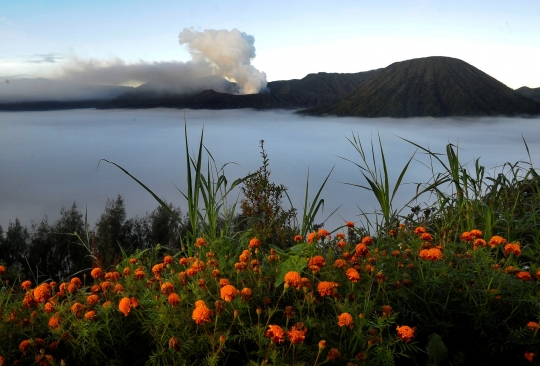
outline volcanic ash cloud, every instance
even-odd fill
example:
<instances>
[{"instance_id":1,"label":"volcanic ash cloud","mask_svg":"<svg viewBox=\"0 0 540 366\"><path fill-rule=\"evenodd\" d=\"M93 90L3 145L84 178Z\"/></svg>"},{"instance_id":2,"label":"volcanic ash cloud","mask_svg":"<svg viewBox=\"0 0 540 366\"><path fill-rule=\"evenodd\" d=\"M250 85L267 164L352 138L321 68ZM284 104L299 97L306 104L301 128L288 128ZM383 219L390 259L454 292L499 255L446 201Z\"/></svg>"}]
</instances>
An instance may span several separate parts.
<instances>
[{"instance_id":1,"label":"volcanic ash cloud","mask_svg":"<svg viewBox=\"0 0 540 366\"><path fill-rule=\"evenodd\" d=\"M262 89L266 88L267 82L265 73L261 72L251 65L251 59L256 57L254 44L255 40L253 36L247 34L236 29L230 31L224 30L217 30L207 29L201 32L186 28L179 34L179 43L182 45L186 44L195 64L209 64L215 74L236 82L240 89L240 93L245 94L251 94L259 92Z\"/></svg>"},{"instance_id":2,"label":"volcanic ash cloud","mask_svg":"<svg viewBox=\"0 0 540 366\"><path fill-rule=\"evenodd\" d=\"M258 71L250 62L255 56L254 37L236 29L230 30L217 30L207 29L201 32L186 28L179 34L179 43L188 47L192 60L185 62L176 61L127 63L120 59L108 61L89 59L72 58L67 66L62 69L63 80L87 84L109 84L122 85L147 84L145 89L151 89L177 93L193 93L208 89L213 89L219 92L230 92L234 90L241 94L249 94L256 93L266 88L267 82L265 73ZM236 82L236 88L231 89L229 81Z\"/></svg>"}]
</instances>

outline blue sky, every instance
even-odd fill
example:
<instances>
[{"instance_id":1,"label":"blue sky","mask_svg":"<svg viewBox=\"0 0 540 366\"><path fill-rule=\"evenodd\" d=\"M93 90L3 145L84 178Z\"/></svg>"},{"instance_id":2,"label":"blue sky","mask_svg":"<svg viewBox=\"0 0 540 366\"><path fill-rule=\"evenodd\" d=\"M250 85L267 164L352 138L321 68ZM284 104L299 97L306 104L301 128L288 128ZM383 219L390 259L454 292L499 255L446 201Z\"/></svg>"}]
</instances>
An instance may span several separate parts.
<instances>
[{"instance_id":1,"label":"blue sky","mask_svg":"<svg viewBox=\"0 0 540 366\"><path fill-rule=\"evenodd\" d=\"M121 59L127 63L162 61L190 61L190 56L185 47L178 44L178 34L188 26L196 30L213 29L237 29L255 37L256 56L251 62L257 69L266 73L268 81L303 77L311 72L359 72L387 66L394 62L413 58L440 55L459 58L486 72L512 88L523 86L540 87L540 0L493 1L313 1L296 0L280 1L216 1L208 0L186 1L158 0L150 1L52 0L42 1L20 0L0 0L0 78L41 77L54 78L61 74L62 67L73 58L107 60Z\"/></svg>"}]
</instances>

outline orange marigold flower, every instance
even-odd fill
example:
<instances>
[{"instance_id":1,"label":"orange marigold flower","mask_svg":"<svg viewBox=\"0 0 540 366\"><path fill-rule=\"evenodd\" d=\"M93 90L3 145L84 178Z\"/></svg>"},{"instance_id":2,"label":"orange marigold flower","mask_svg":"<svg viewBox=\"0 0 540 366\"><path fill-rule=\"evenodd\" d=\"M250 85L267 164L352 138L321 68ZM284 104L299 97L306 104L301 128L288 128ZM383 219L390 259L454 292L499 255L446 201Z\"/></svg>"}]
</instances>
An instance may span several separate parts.
<instances>
[{"instance_id":1,"label":"orange marigold flower","mask_svg":"<svg viewBox=\"0 0 540 366\"><path fill-rule=\"evenodd\" d=\"M48 284L47 283L43 283L35 288L33 292L35 300L39 303L43 303L49 299L51 295L51 290Z\"/></svg>"},{"instance_id":2,"label":"orange marigold flower","mask_svg":"<svg viewBox=\"0 0 540 366\"><path fill-rule=\"evenodd\" d=\"M426 241L431 241L433 240L433 236L429 233L426 232L426 233L421 234L420 239Z\"/></svg>"},{"instance_id":3,"label":"orange marigold flower","mask_svg":"<svg viewBox=\"0 0 540 366\"><path fill-rule=\"evenodd\" d=\"M48 326L53 329L58 329L60 325L61 321L60 317L58 315L54 315L49 319Z\"/></svg>"},{"instance_id":4,"label":"orange marigold flower","mask_svg":"<svg viewBox=\"0 0 540 366\"><path fill-rule=\"evenodd\" d=\"M461 241L472 242L474 239L473 235L471 235L471 233L467 231L461 234L460 239Z\"/></svg>"},{"instance_id":5,"label":"orange marigold flower","mask_svg":"<svg viewBox=\"0 0 540 366\"><path fill-rule=\"evenodd\" d=\"M345 234L340 232L341 233L337 233L336 237L339 241L340 240L345 238Z\"/></svg>"},{"instance_id":6,"label":"orange marigold flower","mask_svg":"<svg viewBox=\"0 0 540 366\"><path fill-rule=\"evenodd\" d=\"M164 295L168 296L170 294L174 292L174 285L170 282L164 282L161 287L161 291Z\"/></svg>"},{"instance_id":7,"label":"orange marigold flower","mask_svg":"<svg viewBox=\"0 0 540 366\"><path fill-rule=\"evenodd\" d=\"M0 356L0 366L4 366L5 365L5 361L4 357ZM0 275L2 274L1 272Z\"/></svg>"},{"instance_id":8,"label":"orange marigold flower","mask_svg":"<svg viewBox=\"0 0 540 366\"><path fill-rule=\"evenodd\" d=\"M347 221L345 225L349 228L354 228L355 225L354 222Z\"/></svg>"},{"instance_id":9,"label":"orange marigold flower","mask_svg":"<svg viewBox=\"0 0 540 366\"><path fill-rule=\"evenodd\" d=\"M120 300L118 307L120 311L121 312L127 317L129 314L131 310L131 302L129 298L127 297L125 297Z\"/></svg>"},{"instance_id":10,"label":"orange marigold flower","mask_svg":"<svg viewBox=\"0 0 540 366\"><path fill-rule=\"evenodd\" d=\"M367 256L369 255L369 251L365 243L359 243L361 244L357 244L356 247L355 252L356 250L356 256L360 257Z\"/></svg>"},{"instance_id":11,"label":"orange marigold flower","mask_svg":"<svg viewBox=\"0 0 540 366\"><path fill-rule=\"evenodd\" d=\"M160 278L160 275L161 273L165 268L163 263L158 263L160 264L157 264L152 267L152 271L155 277Z\"/></svg>"},{"instance_id":12,"label":"orange marigold flower","mask_svg":"<svg viewBox=\"0 0 540 366\"><path fill-rule=\"evenodd\" d=\"M108 281L112 281L114 282L118 280L120 276L120 273L116 271L112 271L114 272L107 272L105 275L105 279Z\"/></svg>"},{"instance_id":13,"label":"orange marigold flower","mask_svg":"<svg viewBox=\"0 0 540 366\"><path fill-rule=\"evenodd\" d=\"M78 318L84 310L84 308L85 308L83 304L76 302L71 306L71 310L73 314L77 315Z\"/></svg>"},{"instance_id":14,"label":"orange marigold flower","mask_svg":"<svg viewBox=\"0 0 540 366\"><path fill-rule=\"evenodd\" d=\"M334 288L338 286L339 286L339 284L334 282L328 281L320 281L317 287L317 291L319 292L320 296L332 296L334 293Z\"/></svg>"},{"instance_id":15,"label":"orange marigold flower","mask_svg":"<svg viewBox=\"0 0 540 366\"><path fill-rule=\"evenodd\" d=\"M517 279L528 282L529 281L533 278L532 277L530 273L525 271L521 271L516 274Z\"/></svg>"},{"instance_id":16,"label":"orange marigold flower","mask_svg":"<svg viewBox=\"0 0 540 366\"><path fill-rule=\"evenodd\" d=\"M130 300L130 304L132 308L138 308L140 307L140 303L138 301L135 297L131 297Z\"/></svg>"},{"instance_id":17,"label":"orange marigold flower","mask_svg":"<svg viewBox=\"0 0 540 366\"><path fill-rule=\"evenodd\" d=\"M518 243L509 243L511 244L506 244L504 248L504 254L507 255L512 254L515 256L519 256L521 253L520 244Z\"/></svg>"},{"instance_id":18,"label":"orange marigold flower","mask_svg":"<svg viewBox=\"0 0 540 366\"><path fill-rule=\"evenodd\" d=\"M483 234L481 230L475 229L474 229L470 231L470 235L475 238L481 238Z\"/></svg>"},{"instance_id":19,"label":"orange marigold flower","mask_svg":"<svg viewBox=\"0 0 540 366\"><path fill-rule=\"evenodd\" d=\"M23 290L27 290L31 288L32 286L32 282L28 280L27 280L23 282L22 281L21 286Z\"/></svg>"},{"instance_id":20,"label":"orange marigold flower","mask_svg":"<svg viewBox=\"0 0 540 366\"><path fill-rule=\"evenodd\" d=\"M124 277L128 277L131 273L131 268L127 267L123 269L123 273Z\"/></svg>"},{"instance_id":21,"label":"orange marigold flower","mask_svg":"<svg viewBox=\"0 0 540 366\"><path fill-rule=\"evenodd\" d=\"M384 317L388 317L394 313L394 311L391 306L387 305L383 305L385 306L382 306L382 316Z\"/></svg>"},{"instance_id":22,"label":"orange marigold flower","mask_svg":"<svg viewBox=\"0 0 540 366\"><path fill-rule=\"evenodd\" d=\"M345 260L343 259L336 259L335 264L334 262L334 267L338 268L342 268L346 267L347 264Z\"/></svg>"},{"instance_id":23,"label":"orange marigold flower","mask_svg":"<svg viewBox=\"0 0 540 366\"><path fill-rule=\"evenodd\" d=\"M230 284L229 280L225 278L221 278L219 281L220 288L221 287L223 287L227 285L231 285Z\"/></svg>"},{"instance_id":24,"label":"orange marigold flower","mask_svg":"<svg viewBox=\"0 0 540 366\"><path fill-rule=\"evenodd\" d=\"M420 235L424 233L426 233L426 229L423 227L418 227L416 228L415 228L414 232L416 235ZM400 227L401 229L401 224Z\"/></svg>"},{"instance_id":25,"label":"orange marigold flower","mask_svg":"<svg viewBox=\"0 0 540 366\"><path fill-rule=\"evenodd\" d=\"M102 308L108 308L112 307L112 303L111 301L107 301L102 304Z\"/></svg>"},{"instance_id":26,"label":"orange marigold flower","mask_svg":"<svg viewBox=\"0 0 540 366\"><path fill-rule=\"evenodd\" d=\"M103 292L106 293L111 287L111 282L107 281L105 281L100 284L100 285Z\"/></svg>"},{"instance_id":27,"label":"orange marigold flower","mask_svg":"<svg viewBox=\"0 0 540 366\"><path fill-rule=\"evenodd\" d=\"M134 275L135 279L140 280L144 279L145 277L145 272L141 269L137 269L134 271Z\"/></svg>"},{"instance_id":28,"label":"orange marigold flower","mask_svg":"<svg viewBox=\"0 0 540 366\"><path fill-rule=\"evenodd\" d=\"M318 237L323 238L330 236L330 233L325 229L319 229L317 233Z\"/></svg>"},{"instance_id":29,"label":"orange marigold flower","mask_svg":"<svg viewBox=\"0 0 540 366\"><path fill-rule=\"evenodd\" d=\"M198 300L195 304L195 309L193 310L192 317L195 321L197 325L202 325L206 322L211 322L211 317L214 313L208 308L203 300Z\"/></svg>"},{"instance_id":30,"label":"orange marigold flower","mask_svg":"<svg viewBox=\"0 0 540 366\"><path fill-rule=\"evenodd\" d=\"M242 262L247 263L249 261L251 254L248 250L244 250L240 256L239 255L239 260Z\"/></svg>"},{"instance_id":31,"label":"orange marigold flower","mask_svg":"<svg viewBox=\"0 0 540 366\"><path fill-rule=\"evenodd\" d=\"M492 236L492 237L488 242L489 245L493 248L498 245L503 245L507 243L506 239L500 236Z\"/></svg>"},{"instance_id":32,"label":"orange marigold flower","mask_svg":"<svg viewBox=\"0 0 540 366\"><path fill-rule=\"evenodd\" d=\"M299 288L301 283L301 277L299 273L295 271L290 271L286 273L284 277L284 281L287 286L292 287Z\"/></svg>"},{"instance_id":33,"label":"orange marigold flower","mask_svg":"<svg viewBox=\"0 0 540 366\"><path fill-rule=\"evenodd\" d=\"M195 246L198 247L202 247L207 245L206 240L203 238L198 238L195 243Z\"/></svg>"},{"instance_id":34,"label":"orange marigold flower","mask_svg":"<svg viewBox=\"0 0 540 366\"><path fill-rule=\"evenodd\" d=\"M294 237L294 241L296 242L300 242L304 239L303 238L301 235L297 235Z\"/></svg>"},{"instance_id":35,"label":"orange marigold flower","mask_svg":"<svg viewBox=\"0 0 540 366\"><path fill-rule=\"evenodd\" d=\"M249 247L251 248L255 248L260 246L260 242L258 238L252 238L249 243Z\"/></svg>"},{"instance_id":36,"label":"orange marigold flower","mask_svg":"<svg viewBox=\"0 0 540 366\"><path fill-rule=\"evenodd\" d=\"M354 324L352 316L348 313L346 312L339 315L338 316L338 325L341 327L348 326L352 329Z\"/></svg>"},{"instance_id":37,"label":"orange marigold flower","mask_svg":"<svg viewBox=\"0 0 540 366\"><path fill-rule=\"evenodd\" d=\"M320 238L317 233L313 232L312 232L307 235L307 239L308 243L313 243L314 241L318 241Z\"/></svg>"},{"instance_id":38,"label":"orange marigold flower","mask_svg":"<svg viewBox=\"0 0 540 366\"><path fill-rule=\"evenodd\" d=\"M120 283L116 283L118 284L115 284L115 286L113 290L114 293L122 293L124 292L124 288Z\"/></svg>"},{"instance_id":39,"label":"orange marigold flower","mask_svg":"<svg viewBox=\"0 0 540 366\"><path fill-rule=\"evenodd\" d=\"M327 359L333 361L331 360L336 360L340 358L340 353L338 349L337 348L333 348L328 352Z\"/></svg>"},{"instance_id":40,"label":"orange marigold flower","mask_svg":"<svg viewBox=\"0 0 540 366\"><path fill-rule=\"evenodd\" d=\"M96 317L96 312L93 310L89 310L91 311L86 312L84 316L87 321L93 321Z\"/></svg>"},{"instance_id":41,"label":"orange marigold flower","mask_svg":"<svg viewBox=\"0 0 540 366\"><path fill-rule=\"evenodd\" d=\"M324 257L323 257L319 255L312 257L309 261L308 266L310 266L314 265L320 268L325 266L326 265Z\"/></svg>"},{"instance_id":42,"label":"orange marigold flower","mask_svg":"<svg viewBox=\"0 0 540 366\"><path fill-rule=\"evenodd\" d=\"M349 268L348 270L347 268L346 275L347 277L350 281L355 283L359 281L357 280L360 280L360 275L356 269L354 268Z\"/></svg>"},{"instance_id":43,"label":"orange marigold flower","mask_svg":"<svg viewBox=\"0 0 540 366\"><path fill-rule=\"evenodd\" d=\"M298 327L293 327L287 334L288 339L294 344L298 344L304 341L305 339L306 334L307 330L306 328L302 326L301 329L296 328Z\"/></svg>"},{"instance_id":44,"label":"orange marigold flower","mask_svg":"<svg viewBox=\"0 0 540 366\"><path fill-rule=\"evenodd\" d=\"M104 274L101 268L97 267L91 271L91 276L96 279L102 277L103 277Z\"/></svg>"},{"instance_id":45,"label":"orange marigold flower","mask_svg":"<svg viewBox=\"0 0 540 366\"><path fill-rule=\"evenodd\" d=\"M367 246L372 245L373 243L373 238L369 236L364 236L361 241L361 243Z\"/></svg>"},{"instance_id":46,"label":"orange marigold flower","mask_svg":"<svg viewBox=\"0 0 540 366\"><path fill-rule=\"evenodd\" d=\"M5 274L6 270L6 268L4 266L0 265L0 276L4 274Z\"/></svg>"},{"instance_id":47,"label":"orange marigold flower","mask_svg":"<svg viewBox=\"0 0 540 366\"><path fill-rule=\"evenodd\" d=\"M255 259L250 262L250 268L255 271L259 269L261 265L260 261Z\"/></svg>"},{"instance_id":48,"label":"orange marigold flower","mask_svg":"<svg viewBox=\"0 0 540 366\"><path fill-rule=\"evenodd\" d=\"M540 280L540 269L536 271L535 276L536 280Z\"/></svg>"},{"instance_id":49,"label":"orange marigold flower","mask_svg":"<svg viewBox=\"0 0 540 366\"><path fill-rule=\"evenodd\" d=\"M20 344L19 346L19 350L24 354L22 355L26 355L29 347L30 347L30 343L29 340L23 340Z\"/></svg>"},{"instance_id":50,"label":"orange marigold flower","mask_svg":"<svg viewBox=\"0 0 540 366\"><path fill-rule=\"evenodd\" d=\"M181 300L180 299L180 298L177 294L173 292L168 295L168 301L170 305L175 306L179 304Z\"/></svg>"},{"instance_id":51,"label":"orange marigold flower","mask_svg":"<svg viewBox=\"0 0 540 366\"><path fill-rule=\"evenodd\" d=\"M476 249L481 246L482 247L486 247L487 244L485 240L480 238L478 238L474 240L474 247L472 248Z\"/></svg>"},{"instance_id":52,"label":"orange marigold flower","mask_svg":"<svg viewBox=\"0 0 540 366\"><path fill-rule=\"evenodd\" d=\"M234 264L236 271L241 272L247 270L247 264L244 262L238 262Z\"/></svg>"},{"instance_id":53,"label":"orange marigold flower","mask_svg":"<svg viewBox=\"0 0 540 366\"><path fill-rule=\"evenodd\" d=\"M249 288L245 287L237 294L239 294L245 302L249 301L252 295L252 290Z\"/></svg>"},{"instance_id":54,"label":"orange marigold flower","mask_svg":"<svg viewBox=\"0 0 540 366\"><path fill-rule=\"evenodd\" d=\"M436 261L441 260L443 255L441 250L437 248L433 248L429 249L424 249L420 251L420 257L426 260Z\"/></svg>"},{"instance_id":55,"label":"orange marigold flower","mask_svg":"<svg viewBox=\"0 0 540 366\"><path fill-rule=\"evenodd\" d=\"M168 255L164 257L163 264L166 265L174 263L174 258L172 256Z\"/></svg>"},{"instance_id":56,"label":"orange marigold flower","mask_svg":"<svg viewBox=\"0 0 540 366\"><path fill-rule=\"evenodd\" d=\"M72 284L78 288L82 285L82 282L80 278L76 277L75 277L70 280L70 284Z\"/></svg>"},{"instance_id":57,"label":"orange marigold flower","mask_svg":"<svg viewBox=\"0 0 540 366\"><path fill-rule=\"evenodd\" d=\"M340 240L337 245L340 248L344 248L346 245L346 241L342 240Z\"/></svg>"},{"instance_id":58,"label":"orange marigold flower","mask_svg":"<svg viewBox=\"0 0 540 366\"><path fill-rule=\"evenodd\" d=\"M92 305L96 304L99 300L99 296L95 294L93 294L87 297L87 304Z\"/></svg>"},{"instance_id":59,"label":"orange marigold flower","mask_svg":"<svg viewBox=\"0 0 540 366\"><path fill-rule=\"evenodd\" d=\"M531 331L535 331L540 328L540 325L536 322L531 321L527 323L527 328Z\"/></svg>"},{"instance_id":60,"label":"orange marigold flower","mask_svg":"<svg viewBox=\"0 0 540 366\"><path fill-rule=\"evenodd\" d=\"M321 340L320 342L319 340L318 347L320 351L321 351L325 349L326 345L326 340Z\"/></svg>"},{"instance_id":61,"label":"orange marigold flower","mask_svg":"<svg viewBox=\"0 0 540 366\"><path fill-rule=\"evenodd\" d=\"M230 302L236 298L237 294L237 290L234 286L230 285L226 285L222 287L220 291L220 295L221 299L226 300L224 301Z\"/></svg>"},{"instance_id":62,"label":"orange marigold flower","mask_svg":"<svg viewBox=\"0 0 540 366\"><path fill-rule=\"evenodd\" d=\"M404 342L408 342L412 340L415 334L415 330L414 329L410 327L405 325L406 326L397 326L397 333L398 337L402 339Z\"/></svg>"},{"instance_id":63,"label":"orange marigold flower","mask_svg":"<svg viewBox=\"0 0 540 366\"><path fill-rule=\"evenodd\" d=\"M179 264L182 265L187 266L189 263L188 259L184 257L183 257L179 259Z\"/></svg>"},{"instance_id":64,"label":"orange marigold flower","mask_svg":"<svg viewBox=\"0 0 540 366\"><path fill-rule=\"evenodd\" d=\"M524 357L527 361L532 362L535 355L533 352L527 351L524 353Z\"/></svg>"},{"instance_id":65,"label":"orange marigold flower","mask_svg":"<svg viewBox=\"0 0 540 366\"><path fill-rule=\"evenodd\" d=\"M137 260L134 258L130 258L129 261L130 264L136 264Z\"/></svg>"},{"instance_id":66,"label":"orange marigold flower","mask_svg":"<svg viewBox=\"0 0 540 366\"><path fill-rule=\"evenodd\" d=\"M284 341L284 330L278 325L269 325L269 328L266 333L266 336L270 337L272 342L276 344L281 343Z\"/></svg>"},{"instance_id":67,"label":"orange marigold flower","mask_svg":"<svg viewBox=\"0 0 540 366\"><path fill-rule=\"evenodd\" d=\"M44 310L46 313L50 313L54 312L54 307L52 303L51 302L47 302L44 307Z\"/></svg>"}]
</instances>

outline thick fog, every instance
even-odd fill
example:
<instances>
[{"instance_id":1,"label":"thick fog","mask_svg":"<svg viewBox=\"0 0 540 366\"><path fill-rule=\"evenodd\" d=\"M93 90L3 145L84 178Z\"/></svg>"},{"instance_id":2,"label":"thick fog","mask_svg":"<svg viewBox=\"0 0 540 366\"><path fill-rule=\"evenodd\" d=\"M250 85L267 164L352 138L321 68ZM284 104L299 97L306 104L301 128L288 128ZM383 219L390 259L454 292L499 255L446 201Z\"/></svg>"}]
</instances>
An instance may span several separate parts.
<instances>
[{"instance_id":1,"label":"thick fog","mask_svg":"<svg viewBox=\"0 0 540 366\"><path fill-rule=\"evenodd\" d=\"M128 217L141 216L158 205L147 192L116 167L102 162L97 170L99 159L105 158L121 165L153 190L157 195L186 209L185 202L175 186L182 190L186 188L184 130L184 118L187 123L190 151L194 152L204 127L204 143L220 165L231 162L225 169L230 182L258 169L262 162L258 141L263 140L270 160L271 180L286 185L294 205L301 211L308 172L310 176L309 186L311 198L331 169L335 166L322 195L326 202L324 212L316 221L320 222L341 204L336 214L327 221L326 228L333 229L347 221L359 221L359 208L367 212L373 211L377 205L370 192L343 183L366 184L358 168L339 156L361 163L360 157L348 140L358 135L370 157L370 140L376 142L380 134L393 183L416 148L399 137L408 139L435 152L444 153L448 142L459 145L461 161L474 169L474 159L478 157L490 175L496 173L491 168L520 160L529 161L522 136L526 139L534 163L540 161L540 136L537 132L540 119L507 118L379 119L316 117L303 117L288 111L266 111L241 110L225 111L157 109L153 110L81 110L42 112L0 112L0 172L0 224L5 229L10 221L18 217L25 226L48 215L50 222L58 217L61 206L70 207L74 200L82 212L87 208L89 221L92 227L104 209L106 200L120 194L124 197ZM432 176L426 155L418 151L397 196L394 207L399 208L414 195L415 183L426 182ZM229 203L233 203L237 196L230 196ZM434 163L437 172L442 172L441 167Z\"/></svg>"}]
</instances>

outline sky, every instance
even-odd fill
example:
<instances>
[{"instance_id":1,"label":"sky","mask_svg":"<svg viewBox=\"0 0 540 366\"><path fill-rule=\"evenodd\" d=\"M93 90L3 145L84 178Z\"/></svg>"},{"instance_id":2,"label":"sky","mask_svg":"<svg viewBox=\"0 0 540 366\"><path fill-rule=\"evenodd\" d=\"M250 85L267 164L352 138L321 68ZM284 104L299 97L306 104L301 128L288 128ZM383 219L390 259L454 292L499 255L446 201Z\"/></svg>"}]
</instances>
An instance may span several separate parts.
<instances>
[{"instance_id":1,"label":"sky","mask_svg":"<svg viewBox=\"0 0 540 366\"><path fill-rule=\"evenodd\" d=\"M237 30L253 37L255 50L249 62L256 70L266 74L267 81L303 78L309 73L324 72L352 73L386 67L394 62L429 56L450 56L468 62L512 88L524 86L535 88L540 86L540 0L442 1L361 1L275 0L271 1L159 0L90 0L0 0L0 80L23 78L62 78L74 62L103 65L113 63L124 66L170 62L188 63L193 58L186 43L179 44L179 35L187 28L195 32L207 30Z\"/></svg>"}]
</instances>

